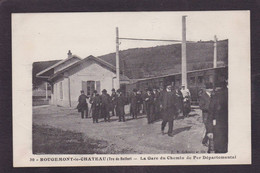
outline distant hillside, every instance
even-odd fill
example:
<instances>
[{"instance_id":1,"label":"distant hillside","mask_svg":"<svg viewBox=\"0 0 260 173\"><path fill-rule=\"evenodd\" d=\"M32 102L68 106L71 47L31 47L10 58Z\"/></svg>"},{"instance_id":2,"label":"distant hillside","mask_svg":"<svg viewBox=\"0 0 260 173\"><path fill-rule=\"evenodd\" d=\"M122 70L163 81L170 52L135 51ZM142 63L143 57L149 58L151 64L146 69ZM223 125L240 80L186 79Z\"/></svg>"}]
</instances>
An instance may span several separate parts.
<instances>
[{"instance_id":1,"label":"distant hillside","mask_svg":"<svg viewBox=\"0 0 260 173\"><path fill-rule=\"evenodd\" d=\"M55 64L60 61L62 60L54 60L52 61L44 61L34 62L33 64L33 68L32 72L33 78L32 76L33 80L33 87L35 88L36 86L40 86L42 83L43 79L39 78L36 78L36 74L45 69Z\"/></svg>"},{"instance_id":2,"label":"distant hillside","mask_svg":"<svg viewBox=\"0 0 260 173\"><path fill-rule=\"evenodd\" d=\"M175 44L171 45L167 45L147 48L137 48L125 50L119 52L120 62L120 67L124 72L124 74L130 78L135 79L146 77L163 75L173 73L177 73L181 71L181 44ZM196 70L206 68L213 67L213 54L214 52L213 41L204 42L187 43L187 57L188 71L192 70ZM218 66L228 65L228 40L223 40L218 42L218 47L217 51L218 59ZM114 65L115 65L115 53L111 53L98 57L100 58Z\"/></svg>"}]
</instances>

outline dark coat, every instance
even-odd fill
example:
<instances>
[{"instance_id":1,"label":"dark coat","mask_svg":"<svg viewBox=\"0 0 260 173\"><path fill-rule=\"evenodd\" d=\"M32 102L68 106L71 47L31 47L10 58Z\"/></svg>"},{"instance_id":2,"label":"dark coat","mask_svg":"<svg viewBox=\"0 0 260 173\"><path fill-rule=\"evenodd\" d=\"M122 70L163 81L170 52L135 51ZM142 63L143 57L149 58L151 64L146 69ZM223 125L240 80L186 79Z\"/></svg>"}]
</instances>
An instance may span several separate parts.
<instances>
[{"instance_id":1,"label":"dark coat","mask_svg":"<svg viewBox=\"0 0 260 173\"><path fill-rule=\"evenodd\" d=\"M91 107L94 111L95 110L100 108L101 101L100 96L95 96L90 98L90 103L92 104Z\"/></svg>"},{"instance_id":2,"label":"dark coat","mask_svg":"<svg viewBox=\"0 0 260 173\"><path fill-rule=\"evenodd\" d=\"M175 89L175 93L177 100L177 104L176 102L177 109L183 111L183 96L181 91L179 90L176 91Z\"/></svg>"},{"instance_id":3,"label":"dark coat","mask_svg":"<svg viewBox=\"0 0 260 173\"><path fill-rule=\"evenodd\" d=\"M112 105L115 105L116 104L116 100L117 94L115 92L111 94L111 101Z\"/></svg>"},{"instance_id":4,"label":"dark coat","mask_svg":"<svg viewBox=\"0 0 260 173\"><path fill-rule=\"evenodd\" d=\"M169 121L174 119L177 114L177 98L175 92L171 92L163 91L161 94L161 102L163 113L163 120Z\"/></svg>"},{"instance_id":5,"label":"dark coat","mask_svg":"<svg viewBox=\"0 0 260 173\"><path fill-rule=\"evenodd\" d=\"M160 111L160 93L158 92L153 93L154 95L154 112L157 113Z\"/></svg>"},{"instance_id":6,"label":"dark coat","mask_svg":"<svg viewBox=\"0 0 260 173\"><path fill-rule=\"evenodd\" d=\"M136 108L138 103L138 96L139 95L132 93L130 97L130 100L131 108Z\"/></svg>"},{"instance_id":7,"label":"dark coat","mask_svg":"<svg viewBox=\"0 0 260 173\"><path fill-rule=\"evenodd\" d=\"M85 110L88 110L88 105L86 99L88 98L85 94L81 94L78 99L78 103L79 102L77 106L78 112L81 112Z\"/></svg>"},{"instance_id":8,"label":"dark coat","mask_svg":"<svg viewBox=\"0 0 260 173\"><path fill-rule=\"evenodd\" d=\"M107 94L103 94L99 97L101 97L101 101L102 107L104 106L108 107L110 105L111 101L111 97Z\"/></svg>"},{"instance_id":9,"label":"dark coat","mask_svg":"<svg viewBox=\"0 0 260 173\"><path fill-rule=\"evenodd\" d=\"M116 105L116 110L118 115L125 115L124 109L124 105L125 107L127 100L125 99L127 98L122 95L116 97L116 103L115 101Z\"/></svg>"},{"instance_id":10,"label":"dark coat","mask_svg":"<svg viewBox=\"0 0 260 173\"><path fill-rule=\"evenodd\" d=\"M201 95L199 99L199 105L201 110L204 111L208 112L209 110L209 106L211 97L207 94L205 90L204 89L201 93Z\"/></svg>"},{"instance_id":11,"label":"dark coat","mask_svg":"<svg viewBox=\"0 0 260 173\"><path fill-rule=\"evenodd\" d=\"M146 93L144 96L144 100L147 106L153 106L154 102L154 96L152 92L150 96Z\"/></svg>"},{"instance_id":12,"label":"dark coat","mask_svg":"<svg viewBox=\"0 0 260 173\"><path fill-rule=\"evenodd\" d=\"M216 93L215 100L214 112L214 116L213 116L216 121L216 124L213 129L213 135L215 152L218 153L225 153L227 152L228 142L228 89L226 88L224 88L222 89Z\"/></svg>"}]
</instances>

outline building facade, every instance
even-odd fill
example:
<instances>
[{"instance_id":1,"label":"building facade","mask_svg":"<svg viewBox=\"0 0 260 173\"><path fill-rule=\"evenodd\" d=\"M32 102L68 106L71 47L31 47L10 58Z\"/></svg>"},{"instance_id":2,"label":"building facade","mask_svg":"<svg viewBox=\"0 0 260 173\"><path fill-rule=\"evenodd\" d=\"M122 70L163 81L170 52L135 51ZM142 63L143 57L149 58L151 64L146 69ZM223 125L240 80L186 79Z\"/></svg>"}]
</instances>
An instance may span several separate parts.
<instances>
[{"instance_id":1,"label":"building facade","mask_svg":"<svg viewBox=\"0 0 260 173\"><path fill-rule=\"evenodd\" d=\"M52 86L51 103L52 104L67 107L76 107L78 102L78 98L82 89L87 96L91 96L96 89L100 95L103 88L107 90L110 95L112 88L119 88L119 86L116 86L116 68L112 65L100 59L93 56L90 56L84 59L81 59L76 56L71 55L66 59L62 62L60 62L45 70L37 74L37 77L45 77ZM129 79L121 74L120 79L120 84L129 84Z\"/></svg>"}]
</instances>

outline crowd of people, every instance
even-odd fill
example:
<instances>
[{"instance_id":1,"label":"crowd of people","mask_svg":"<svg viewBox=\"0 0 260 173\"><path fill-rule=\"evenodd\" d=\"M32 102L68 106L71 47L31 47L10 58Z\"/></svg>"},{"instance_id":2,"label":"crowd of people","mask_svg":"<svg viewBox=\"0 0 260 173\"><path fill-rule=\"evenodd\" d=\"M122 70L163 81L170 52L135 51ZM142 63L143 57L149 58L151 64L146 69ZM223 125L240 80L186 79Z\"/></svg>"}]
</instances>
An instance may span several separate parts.
<instances>
[{"instance_id":1,"label":"crowd of people","mask_svg":"<svg viewBox=\"0 0 260 173\"><path fill-rule=\"evenodd\" d=\"M182 113L182 118L188 117L189 113L191 110L191 96L189 90L183 86L180 88L169 85L164 88L147 88L145 92L135 89L127 96L124 95L120 89L116 90L112 88L112 95L108 94L106 89L103 89L101 95L98 94L96 89L90 97L86 96L82 90L79 98L78 111L81 112L81 117L86 119L91 111L93 123L98 123L99 118L104 118L104 122L110 122L110 116L117 116L119 122L126 122L125 113L125 105L130 104L130 115L133 119L137 119L140 114L146 114L148 123L149 124L162 118L161 129L162 134L165 134L164 130L168 122L168 136L173 136L173 127L174 119ZM205 135L202 141L202 144L208 146L208 152L224 153L227 152L228 134L228 123L227 114L228 110L227 103L227 89L226 85L217 88L213 88L212 84L210 83L203 88L201 90L199 94L199 105L202 112L203 122L205 125ZM88 104L86 100L88 97L90 105L90 111L88 111Z\"/></svg>"},{"instance_id":2,"label":"crowd of people","mask_svg":"<svg viewBox=\"0 0 260 173\"><path fill-rule=\"evenodd\" d=\"M104 122L110 122L110 116L118 116L118 121L125 121L125 105L130 104L130 115L133 119L137 119L140 114L147 114L148 125L149 124L163 117L163 94L170 86L170 92L173 93L176 98L174 102L174 105L179 113L183 112L183 116L187 116L190 111L190 94L189 90L184 88L180 89L176 87L173 90L173 86L170 85L165 88L167 89L159 88L148 88L143 92L139 90L135 89L129 94L126 97L119 88L118 90L112 89L111 95L108 94L106 89L103 89L100 96L95 89L93 93L90 97L85 95L84 91L82 90L78 100L78 104L77 108L80 113L82 118L91 117L88 115L92 114L93 123L98 123L98 118L104 118ZM87 99L89 99L90 106L90 110L88 110L88 106Z\"/></svg>"}]
</instances>

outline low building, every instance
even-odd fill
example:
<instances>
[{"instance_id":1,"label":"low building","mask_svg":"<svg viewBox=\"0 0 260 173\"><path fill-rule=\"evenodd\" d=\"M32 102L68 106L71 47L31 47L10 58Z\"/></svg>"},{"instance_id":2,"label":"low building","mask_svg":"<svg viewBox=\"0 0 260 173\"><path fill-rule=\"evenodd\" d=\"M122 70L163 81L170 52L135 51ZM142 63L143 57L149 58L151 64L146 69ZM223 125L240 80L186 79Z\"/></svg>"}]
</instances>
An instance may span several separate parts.
<instances>
[{"instance_id":1,"label":"low building","mask_svg":"<svg viewBox=\"0 0 260 173\"><path fill-rule=\"evenodd\" d=\"M78 98L82 89L87 96L91 96L95 89L99 94L104 89L111 93L112 88L119 88L116 85L116 68L112 65L105 61L99 58L93 56L89 56L83 59L82 59L75 55L72 55L69 51L68 58L38 73L36 76L40 78L46 78L52 87L52 94L51 104L58 105L66 107L76 107L78 102ZM120 84L128 84L130 81L126 76L120 75Z\"/></svg>"}]
</instances>

